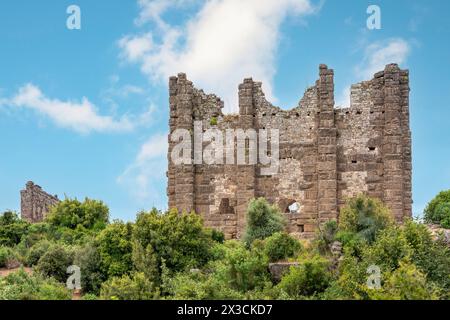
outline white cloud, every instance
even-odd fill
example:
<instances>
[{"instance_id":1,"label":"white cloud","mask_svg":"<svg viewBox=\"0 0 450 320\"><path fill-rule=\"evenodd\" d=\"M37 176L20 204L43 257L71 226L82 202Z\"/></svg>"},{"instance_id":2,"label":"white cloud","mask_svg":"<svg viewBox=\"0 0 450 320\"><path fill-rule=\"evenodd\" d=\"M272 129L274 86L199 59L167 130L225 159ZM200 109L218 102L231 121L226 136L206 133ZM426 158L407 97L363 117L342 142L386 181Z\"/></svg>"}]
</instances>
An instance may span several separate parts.
<instances>
[{"instance_id":1,"label":"white cloud","mask_svg":"<svg viewBox=\"0 0 450 320\"><path fill-rule=\"evenodd\" d=\"M280 25L287 16L300 16L313 13L315 9L308 0L213 0L205 2L199 11L190 20L179 26L171 25L163 20L163 13L172 6L182 6L196 1L182 0L175 1L161 0L139 0L141 11L136 21L139 25L149 22L155 23L158 31L141 35L129 35L118 41L124 57L131 62L138 62L143 73L149 76L152 81L166 81L169 76L184 72L200 87L208 91L217 93L224 98L227 111L237 111L237 85L246 77L251 76L262 82L268 99L274 99L272 91L272 82L275 72L275 57L280 37ZM157 37L162 40L155 43Z\"/></svg>"},{"instance_id":2,"label":"white cloud","mask_svg":"<svg viewBox=\"0 0 450 320\"><path fill-rule=\"evenodd\" d=\"M18 93L14 97L4 100L2 104L18 107L31 109L51 119L57 125L61 127L85 134L95 131L98 132L118 132L129 131L133 129L135 125L131 118L124 116L119 119L115 119L110 116L105 116L99 114L95 105L90 102L87 98L83 97L80 102L74 101L63 101L46 97L38 87L32 84L27 84L19 89Z\"/></svg>"},{"instance_id":3,"label":"white cloud","mask_svg":"<svg viewBox=\"0 0 450 320\"><path fill-rule=\"evenodd\" d=\"M167 134L155 134L146 141L141 147L132 164L126 168L122 174L117 178L117 182L121 185L127 188L131 195L141 203L163 207L165 206L165 198L161 196L157 186L165 185L166 181L165 173L167 168L168 139Z\"/></svg>"},{"instance_id":4,"label":"white cloud","mask_svg":"<svg viewBox=\"0 0 450 320\"><path fill-rule=\"evenodd\" d=\"M394 63L401 64L405 63L410 52L411 48L406 40L399 38L395 38L384 41L374 43L367 46L365 50L365 55L363 61L356 69L359 76L364 78L371 79L376 72L383 70L386 65L390 63Z\"/></svg>"},{"instance_id":5,"label":"white cloud","mask_svg":"<svg viewBox=\"0 0 450 320\"><path fill-rule=\"evenodd\" d=\"M354 79L353 83L372 79L375 73L383 70L387 64L394 63L401 65L406 63L411 50L411 45L405 40L401 38L395 38L373 43L366 45L363 50L364 54L360 63L355 66L354 71ZM336 105L341 106L350 106L350 96L351 86L348 84L338 96Z\"/></svg>"}]
</instances>

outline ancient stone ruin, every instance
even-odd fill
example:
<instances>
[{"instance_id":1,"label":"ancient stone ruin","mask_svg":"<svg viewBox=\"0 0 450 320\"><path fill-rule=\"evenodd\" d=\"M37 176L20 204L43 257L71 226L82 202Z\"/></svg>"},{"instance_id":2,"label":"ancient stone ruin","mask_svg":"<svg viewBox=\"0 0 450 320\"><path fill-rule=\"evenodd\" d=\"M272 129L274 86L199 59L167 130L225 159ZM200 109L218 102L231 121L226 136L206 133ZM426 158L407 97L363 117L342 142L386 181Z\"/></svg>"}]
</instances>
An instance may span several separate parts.
<instances>
[{"instance_id":1,"label":"ancient stone ruin","mask_svg":"<svg viewBox=\"0 0 450 320\"><path fill-rule=\"evenodd\" d=\"M353 85L351 89L351 105L347 108L335 108L334 91L334 71L321 64L319 78L314 86L307 89L298 106L290 110L284 110L274 106L265 99L261 83L246 78L239 88L239 114L226 115L221 112L225 104L215 95L196 89L183 73L170 78L170 120L168 182L169 207L184 211L194 210L202 216L207 226L222 230L228 238L240 237L245 226L247 205L252 198L263 197L275 204L284 212L289 222L289 231L307 238L313 236L316 229L321 223L338 218L339 208L344 205L347 198L363 193L380 199L387 204L398 222L411 215L412 200L411 185L411 134L409 124L409 71L400 69L397 64L390 64L382 71L375 74L372 80ZM262 165L228 165L186 164L178 165L172 162L170 155L177 142L172 139L173 131L180 128L194 131L194 121L202 121L204 129L216 128L222 131L231 128L250 129L262 129L277 128L280 132L280 165L278 173L270 176L261 174Z\"/></svg>"},{"instance_id":2,"label":"ancient stone ruin","mask_svg":"<svg viewBox=\"0 0 450 320\"><path fill-rule=\"evenodd\" d=\"M42 222L46 216L52 206L56 205L60 201L57 196L53 196L43 191L41 187L35 184L30 180L26 185L25 190L21 190L21 217L22 219L31 223L35 223Z\"/></svg>"}]
</instances>

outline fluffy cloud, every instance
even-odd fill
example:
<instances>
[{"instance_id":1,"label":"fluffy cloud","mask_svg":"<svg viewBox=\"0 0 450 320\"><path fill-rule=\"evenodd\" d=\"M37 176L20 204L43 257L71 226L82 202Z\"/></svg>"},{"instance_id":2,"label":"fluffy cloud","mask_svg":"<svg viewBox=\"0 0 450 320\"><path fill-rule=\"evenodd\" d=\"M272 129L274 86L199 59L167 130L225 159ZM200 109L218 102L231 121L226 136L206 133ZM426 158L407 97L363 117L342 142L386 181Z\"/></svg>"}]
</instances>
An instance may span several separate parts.
<instances>
[{"instance_id":1,"label":"fluffy cloud","mask_svg":"<svg viewBox=\"0 0 450 320\"><path fill-rule=\"evenodd\" d=\"M46 97L39 87L32 84L26 84L18 90L17 94L11 98L0 100L0 105L30 109L51 119L56 125L79 133L86 134L93 132L125 132L133 130L136 126L140 125L149 120L150 115L155 110L154 106L150 105L149 110L138 116L123 116L116 120L113 116L100 115L95 105L91 103L88 99L84 97L79 101L63 101ZM127 94L139 91L139 87L130 87L125 89L127 90Z\"/></svg>"},{"instance_id":2,"label":"fluffy cloud","mask_svg":"<svg viewBox=\"0 0 450 320\"><path fill-rule=\"evenodd\" d=\"M138 201L142 203L155 205L161 208L166 205L165 201L156 188L161 185L165 185L167 162L168 141L167 134L155 134L146 141L141 147L132 164L117 178L117 182L121 185L127 188Z\"/></svg>"},{"instance_id":3,"label":"fluffy cloud","mask_svg":"<svg viewBox=\"0 0 450 320\"><path fill-rule=\"evenodd\" d=\"M185 71L191 80L204 89L219 94L224 98L227 111L237 111L237 85L246 77L251 76L263 82L266 94L269 99L274 99L272 91L272 80L275 73L275 56L279 41L281 24L288 15L301 16L313 13L315 9L309 0L213 0L204 2L198 12L189 20L177 26L164 22L163 15L171 6L179 7L199 1L180 0L176 1L160 0L139 0L140 14L136 21L139 26L149 22L156 24L156 31L139 35L128 35L119 41L123 56L129 61L140 64L142 72L149 76L152 81L166 81L169 76Z\"/></svg>"},{"instance_id":4,"label":"fluffy cloud","mask_svg":"<svg viewBox=\"0 0 450 320\"><path fill-rule=\"evenodd\" d=\"M394 63L401 65L405 63L411 51L411 46L406 40L399 38L395 38L373 43L365 46L363 50L363 57L361 61L354 69L354 83L365 80L369 80L372 79L375 73L383 70L387 64ZM350 94L351 86L347 85L343 91L337 99L337 106L350 106Z\"/></svg>"},{"instance_id":5,"label":"fluffy cloud","mask_svg":"<svg viewBox=\"0 0 450 320\"><path fill-rule=\"evenodd\" d=\"M371 44L366 47L363 61L356 69L358 75L363 78L371 79L376 72L383 70L386 64L393 63L401 64L405 63L411 50L410 46L406 40L400 38L396 38Z\"/></svg>"}]
</instances>

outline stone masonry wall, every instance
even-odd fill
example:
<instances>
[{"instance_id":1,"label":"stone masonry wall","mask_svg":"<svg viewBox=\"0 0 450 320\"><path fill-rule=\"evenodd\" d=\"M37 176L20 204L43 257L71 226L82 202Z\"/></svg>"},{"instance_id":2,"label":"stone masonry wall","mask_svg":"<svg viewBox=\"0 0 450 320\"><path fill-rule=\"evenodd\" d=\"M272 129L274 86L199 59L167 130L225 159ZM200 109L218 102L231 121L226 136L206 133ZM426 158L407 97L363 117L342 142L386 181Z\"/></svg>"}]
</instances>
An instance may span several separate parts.
<instances>
[{"instance_id":1,"label":"stone masonry wall","mask_svg":"<svg viewBox=\"0 0 450 320\"><path fill-rule=\"evenodd\" d=\"M170 78L170 117L168 184L169 208L176 208L180 211L195 211L203 217L206 225L223 231L227 238L240 238L245 227L247 206L250 200L256 197L263 197L278 205L289 221L289 231L307 238L313 236L316 229L321 223L338 218L339 209L349 197L364 193L382 200L390 207L396 220L400 222L411 215L412 196L411 191L411 133L409 127L409 86L408 71L402 70L393 63L375 75L373 79L352 86L350 108L335 108L333 71L322 64L319 69L319 78L314 86L307 89L298 106L290 110L283 110L274 106L265 99L261 83L246 78L239 88L239 114L222 114L224 103L216 96L196 89L183 73ZM280 166L278 174L270 176L261 175L262 165L213 165L203 164L179 165L172 163L170 155L177 142L171 142L171 134L177 129L182 128L194 132L194 121L202 121L203 130L214 128L224 132L228 129L280 129ZM299 211L292 212L288 207L294 203L299 204Z\"/></svg>"},{"instance_id":2,"label":"stone masonry wall","mask_svg":"<svg viewBox=\"0 0 450 320\"><path fill-rule=\"evenodd\" d=\"M31 223L35 223L42 222L48 213L50 208L58 203L59 199L55 196L50 195L43 191L41 187L37 185L30 181L26 185L26 189L21 191L21 215L22 219Z\"/></svg>"}]
</instances>

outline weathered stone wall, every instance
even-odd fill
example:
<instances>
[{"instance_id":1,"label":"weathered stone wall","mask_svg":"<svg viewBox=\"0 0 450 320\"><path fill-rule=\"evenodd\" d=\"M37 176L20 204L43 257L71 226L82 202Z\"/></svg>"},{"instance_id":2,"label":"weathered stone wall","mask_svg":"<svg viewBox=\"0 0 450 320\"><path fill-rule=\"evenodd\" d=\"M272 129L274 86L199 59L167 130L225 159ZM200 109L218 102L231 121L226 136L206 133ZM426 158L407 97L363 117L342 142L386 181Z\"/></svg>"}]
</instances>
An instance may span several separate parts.
<instances>
[{"instance_id":1,"label":"weathered stone wall","mask_svg":"<svg viewBox=\"0 0 450 320\"><path fill-rule=\"evenodd\" d=\"M307 237L313 236L318 225L331 219L338 219L338 213L346 198L362 193L382 199L391 208L395 217L399 221L411 215L411 134L409 128L409 99L408 71L400 70L397 65L389 65L371 80L354 85L351 91L351 104L350 108L338 109L334 107L334 71L321 64L319 71L319 78L314 86L307 90L296 108L284 110L274 106L266 100L260 83L247 78L239 87L239 114L226 115L222 113L223 103L216 95L208 95L194 87L184 73L170 79L170 120L168 186L169 207L187 211L194 210L204 218L206 225L223 231L228 239L240 237L245 226L248 202L254 197L264 197L279 206L289 219L289 231ZM280 166L278 174L267 176L261 174L262 165L212 165L204 164L178 165L172 163L170 155L177 142L171 142L171 134L177 129L182 128L194 132L194 121L203 121L203 130L215 128L224 132L228 129L280 129ZM294 203L300 204L298 212L291 213L288 207ZM210 119L217 119L217 124Z\"/></svg>"},{"instance_id":2,"label":"weathered stone wall","mask_svg":"<svg viewBox=\"0 0 450 320\"><path fill-rule=\"evenodd\" d=\"M58 203L59 199L55 196L50 195L43 191L41 187L37 185L30 181L26 184L26 188L21 191L21 215L22 219L27 221L31 223L35 223L42 222L48 213L50 208Z\"/></svg>"}]
</instances>

